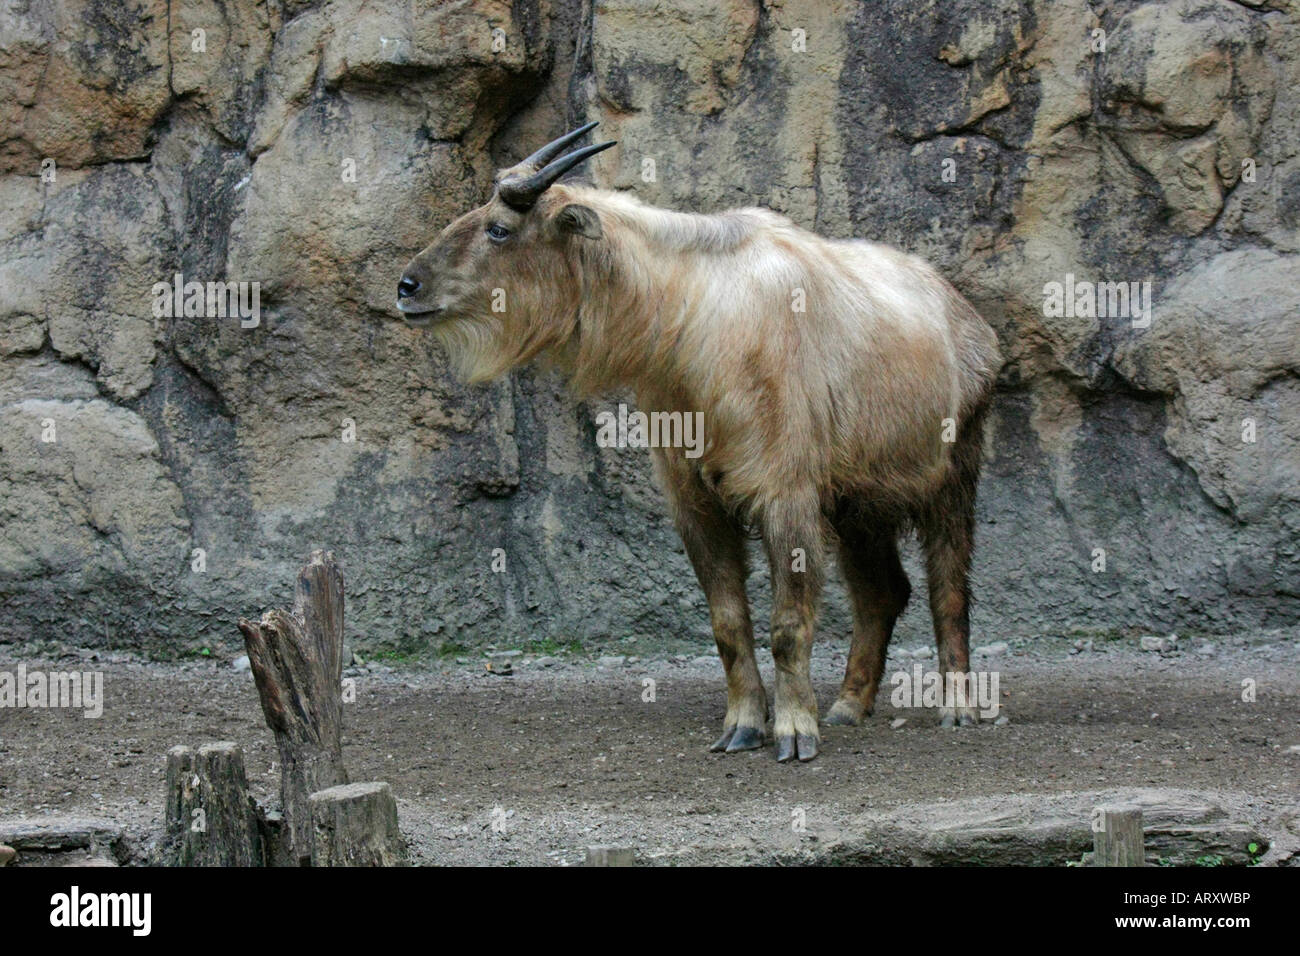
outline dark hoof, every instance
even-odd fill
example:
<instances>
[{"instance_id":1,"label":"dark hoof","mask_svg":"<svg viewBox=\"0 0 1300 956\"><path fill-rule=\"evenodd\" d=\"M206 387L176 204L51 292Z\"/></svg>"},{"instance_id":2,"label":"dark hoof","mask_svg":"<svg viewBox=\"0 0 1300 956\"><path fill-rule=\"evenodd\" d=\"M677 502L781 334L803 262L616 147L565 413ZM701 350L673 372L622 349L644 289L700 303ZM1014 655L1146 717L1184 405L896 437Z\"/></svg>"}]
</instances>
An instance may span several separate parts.
<instances>
[{"instance_id":1,"label":"dark hoof","mask_svg":"<svg viewBox=\"0 0 1300 956\"><path fill-rule=\"evenodd\" d=\"M808 735L798 735L797 740L799 759L802 762L810 761L818 755L819 749L818 747L819 741L816 736Z\"/></svg>"},{"instance_id":2,"label":"dark hoof","mask_svg":"<svg viewBox=\"0 0 1300 956\"><path fill-rule=\"evenodd\" d=\"M838 700L832 707L822 722L827 725L844 726L859 726L863 717L867 716L868 712L864 712L860 716L854 706Z\"/></svg>"},{"instance_id":3,"label":"dark hoof","mask_svg":"<svg viewBox=\"0 0 1300 956\"><path fill-rule=\"evenodd\" d=\"M950 710L942 711L940 726L945 729L954 729L960 727L969 727L978 726L979 720L977 715L969 710L965 710L958 714Z\"/></svg>"},{"instance_id":4,"label":"dark hoof","mask_svg":"<svg viewBox=\"0 0 1300 956\"><path fill-rule=\"evenodd\" d=\"M815 736L802 734L782 737L777 740L777 762L785 763L797 758L800 762L806 762L815 758L818 754L819 739Z\"/></svg>"},{"instance_id":5,"label":"dark hoof","mask_svg":"<svg viewBox=\"0 0 1300 956\"><path fill-rule=\"evenodd\" d=\"M760 728L738 726L726 730L722 736L710 746L709 751L714 752L720 752L733 753L761 748L763 744L763 732Z\"/></svg>"},{"instance_id":6,"label":"dark hoof","mask_svg":"<svg viewBox=\"0 0 1300 956\"><path fill-rule=\"evenodd\" d=\"M764 742L764 735L762 730L754 727L738 726L735 730L730 742L725 748L727 753L733 753L743 751L758 749L762 747Z\"/></svg>"}]
</instances>

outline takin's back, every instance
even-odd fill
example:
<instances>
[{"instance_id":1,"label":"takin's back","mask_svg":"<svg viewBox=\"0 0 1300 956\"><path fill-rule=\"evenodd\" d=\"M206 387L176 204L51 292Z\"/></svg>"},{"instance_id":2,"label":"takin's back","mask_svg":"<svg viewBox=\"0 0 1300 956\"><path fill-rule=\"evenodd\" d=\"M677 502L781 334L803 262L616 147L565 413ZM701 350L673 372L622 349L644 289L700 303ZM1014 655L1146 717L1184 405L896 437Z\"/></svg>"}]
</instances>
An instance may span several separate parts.
<instances>
[{"instance_id":1,"label":"takin's back","mask_svg":"<svg viewBox=\"0 0 1300 956\"><path fill-rule=\"evenodd\" d=\"M723 220L736 240L710 249L692 248L691 280L676 275L682 298L670 308L665 331L677 340L683 393L644 398L685 401L704 412L708 447L702 467L719 476L724 496L761 504L794 481L806 480L834 492L853 490L903 500L924 498L947 476L954 431L986 401L1001 361L994 332L957 291L925 261L879 243L825 240L766 210L741 210L696 220Z\"/></svg>"}]
</instances>

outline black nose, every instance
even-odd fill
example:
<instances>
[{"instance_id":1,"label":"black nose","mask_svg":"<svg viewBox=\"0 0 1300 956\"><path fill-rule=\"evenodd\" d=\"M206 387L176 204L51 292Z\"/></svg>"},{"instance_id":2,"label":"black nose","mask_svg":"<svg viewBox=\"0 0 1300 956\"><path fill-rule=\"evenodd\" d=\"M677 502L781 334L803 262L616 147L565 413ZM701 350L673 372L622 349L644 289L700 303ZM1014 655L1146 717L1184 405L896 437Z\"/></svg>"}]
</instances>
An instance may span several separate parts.
<instances>
[{"instance_id":1,"label":"black nose","mask_svg":"<svg viewBox=\"0 0 1300 956\"><path fill-rule=\"evenodd\" d=\"M398 294L399 298L404 298L412 296L420 289L421 284L417 281L409 277L404 276L399 282L398 287Z\"/></svg>"}]
</instances>

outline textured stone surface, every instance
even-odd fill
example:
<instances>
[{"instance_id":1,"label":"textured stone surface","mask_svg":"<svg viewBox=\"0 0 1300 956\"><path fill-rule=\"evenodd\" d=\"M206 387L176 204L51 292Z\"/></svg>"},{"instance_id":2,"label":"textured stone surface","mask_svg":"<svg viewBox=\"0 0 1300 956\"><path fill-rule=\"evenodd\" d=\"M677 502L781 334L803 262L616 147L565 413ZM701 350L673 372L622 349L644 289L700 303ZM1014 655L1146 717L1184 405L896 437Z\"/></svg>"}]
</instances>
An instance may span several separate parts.
<instances>
[{"instance_id":1,"label":"textured stone surface","mask_svg":"<svg viewBox=\"0 0 1300 956\"><path fill-rule=\"evenodd\" d=\"M40 819L15 818L0 820L0 843L16 852L11 864L17 866L116 866L126 863L130 857L132 848L121 827L112 822L99 819L67 816L48 816ZM8 864L0 855L0 865Z\"/></svg>"},{"instance_id":2,"label":"textured stone surface","mask_svg":"<svg viewBox=\"0 0 1300 956\"><path fill-rule=\"evenodd\" d=\"M772 863L787 865L1060 866L1092 863L1092 818L1097 807L1117 798L1142 811L1147 866L1217 865L1247 866L1271 844L1262 832L1249 799L1238 793L1208 793L1170 788L1144 788L1044 795L1004 795L994 799L979 798L900 806L886 813L863 813L842 830L819 832L817 840L800 846L798 838L787 837L788 849L769 850L719 844L656 855L653 864L700 865Z\"/></svg>"},{"instance_id":3,"label":"textured stone surface","mask_svg":"<svg viewBox=\"0 0 1300 956\"><path fill-rule=\"evenodd\" d=\"M493 173L579 117L599 119L620 145L592 163L595 180L671 207L706 211L762 203L828 235L873 237L931 257L990 318L1007 358L990 430L980 512L975 640L1074 629L1217 630L1295 620L1300 599L1300 13L1290 0L1083 3L1038 0L686 2L667 8L625 0L408 5L395 2L21 0L0 7L0 545L1 640L52 637L171 653L239 644L232 620L286 600L297 568L312 547L334 548L348 573L348 642L413 650L547 638L595 646L623 638L709 640L704 604L652 485L645 453L596 448L592 406L575 403L549 374L529 369L487 389L457 386L427 340L391 320L392 287L406 259L487 190ZM153 316L151 286L180 272L188 279L260 283L261 322ZM1047 315L1044 283L1151 281L1151 327L1135 328L1128 317ZM900 623L900 640L928 644L928 618L919 599ZM822 636L848 634L839 585L829 592ZM40 441L43 418L57 421L58 442ZM764 616L762 566L750 584Z\"/></svg>"},{"instance_id":4,"label":"textured stone surface","mask_svg":"<svg viewBox=\"0 0 1300 956\"><path fill-rule=\"evenodd\" d=\"M6 585L7 632L25 638L59 637L95 643L110 640L123 606L139 601L149 622L167 618L165 586L187 562L187 523L181 491L159 459L159 448L145 421L128 409L98 399L68 400L25 399L0 407L0 515L6 532L0 542L0 562L8 581L44 582L44 589Z\"/></svg>"},{"instance_id":5,"label":"textured stone surface","mask_svg":"<svg viewBox=\"0 0 1300 956\"><path fill-rule=\"evenodd\" d=\"M26 175L46 157L70 166L131 159L145 155L151 127L162 116L173 94L169 88L168 7L166 0L129 0L89 3L72 0L12 0L0 9L0 170Z\"/></svg>"}]
</instances>

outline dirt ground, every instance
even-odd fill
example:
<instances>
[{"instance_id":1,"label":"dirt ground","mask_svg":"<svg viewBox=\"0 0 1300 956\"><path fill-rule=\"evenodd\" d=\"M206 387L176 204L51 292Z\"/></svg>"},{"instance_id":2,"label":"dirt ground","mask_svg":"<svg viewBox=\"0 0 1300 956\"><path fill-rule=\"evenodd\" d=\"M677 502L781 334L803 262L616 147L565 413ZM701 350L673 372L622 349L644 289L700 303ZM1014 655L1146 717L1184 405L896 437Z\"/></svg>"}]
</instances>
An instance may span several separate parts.
<instances>
[{"instance_id":1,"label":"dirt ground","mask_svg":"<svg viewBox=\"0 0 1300 956\"><path fill-rule=\"evenodd\" d=\"M810 764L778 765L772 748L735 755L708 754L725 712L722 673L716 657L651 660L515 658L513 676L491 675L477 657L399 668L371 664L348 669L356 681L356 702L345 705L345 758L352 780L387 780L393 788L416 863L575 864L590 845L634 846L643 859L714 862L819 860L816 848L844 844L845 835L878 832L881 822L912 820L924 835L972 813L986 821L1010 814L1036 820L1035 801L1074 800L1082 814L1096 794L1160 788L1195 794L1216 807L1204 819L1238 819L1265 834L1272 847L1261 863L1287 862L1300 845L1300 635L1296 630L1188 641L1162 652L1138 650L1137 639L1078 646L1048 638L977 660L977 667L999 673L1004 722L943 731L933 710L892 707L886 685L873 715L859 728L823 727L823 753ZM141 840L161 826L164 755L170 746L232 739L244 748L251 787L262 798L278 789L275 742L263 722L250 674L225 661L167 664L74 650L44 661L11 646L0 648L0 669L103 670L106 696L103 717L85 720L78 711L0 709L0 820L71 815L111 820ZM823 713L835 697L844 651L823 643L815 657L814 674ZM886 675L934 663L893 648ZM908 848L879 848L886 859L908 860ZM1255 701L1241 700L1247 679L1255 684ZM646 678L654 680L654 701L646 701Z\"/></svg>"}]
</instances>

